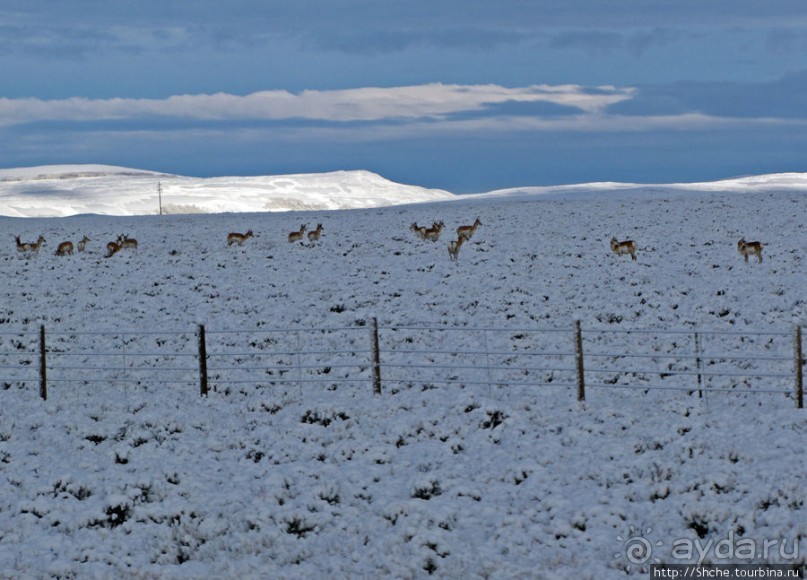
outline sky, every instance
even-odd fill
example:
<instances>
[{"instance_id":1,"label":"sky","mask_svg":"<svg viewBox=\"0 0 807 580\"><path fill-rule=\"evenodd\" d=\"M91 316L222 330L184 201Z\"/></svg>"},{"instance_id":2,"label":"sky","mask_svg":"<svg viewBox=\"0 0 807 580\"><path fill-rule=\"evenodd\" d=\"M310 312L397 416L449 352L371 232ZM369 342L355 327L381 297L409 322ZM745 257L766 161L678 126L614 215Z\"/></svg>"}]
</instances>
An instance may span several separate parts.
<instances>
[{"instance_id":1,"label":"sky","mask_svg":"<svg viewBox=\"0 0 807 580\"><path fill-rule=\"evenodd\" d=\"M746 175L807 170L807 3L802 0L433 0L138 0L0 0L0 168L69 163L103 163L193 176L270 175L366 168L398 182L468 193L511 187L605 181L652 183L704 181Z\"/></svg>"}]
</instances>

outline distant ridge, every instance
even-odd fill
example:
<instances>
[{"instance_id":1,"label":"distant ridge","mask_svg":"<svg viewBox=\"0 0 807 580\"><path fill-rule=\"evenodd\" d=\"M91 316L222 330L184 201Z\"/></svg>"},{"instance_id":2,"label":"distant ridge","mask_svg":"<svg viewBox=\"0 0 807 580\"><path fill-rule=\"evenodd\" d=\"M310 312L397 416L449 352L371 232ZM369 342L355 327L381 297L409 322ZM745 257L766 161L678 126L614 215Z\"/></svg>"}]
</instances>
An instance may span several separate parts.
<instances>
[{"instance_id":1,"label":"distant ridge","mask_svg":"<svg viewBox=\"0 0 807 580\"><path fill-rule=\"evenodd\" d=\"M159 182L163 213L220 213L339 210L381 207L425 202L528 199L536 197L547 200L595 200L604 196L641 197L684 195L695 192L767 192L789 190L807 192L807 173L785 173L748 176L710 182L655 184L600 182L564 185L509 188L479 194L455 195L447 191L396 183L370 171L359 170L268 176L189 177L110 165L54 165L20 168L0 169L0 215L14 217L59 217L80 214L124 215L154 215L160 211Z\"/></svg>"},{"instance_id":2,"label":"distant ridge","mask_svg":"<svg viewBox=\"0 0 807 580\"><path fill-rule=\"evenodd\" d=\"M0 181L13 181L59 179L68 179L117 175L133 176L138 175L165 175L157 172L106 165L89 164L85 165L54 165L4 169L0 169Z\"/></svg>"},{"instance_id":3,"label":"distant ridge","mask_svg":"<svg viewBox=\"0 0 807 580\"><path fill-rule=\"evenodd\" d=\"M471 195L476 199L532 197L539 196L545 199L595 199L607 195L637 196L644 197L657 195L684 194L688 192L757 192L790 190L807 192L807 173L777 173L743 177L706 182L651 184L612 182L597 182L565 185L520 187L497 190Z\"/></svg>"}]
</instances>

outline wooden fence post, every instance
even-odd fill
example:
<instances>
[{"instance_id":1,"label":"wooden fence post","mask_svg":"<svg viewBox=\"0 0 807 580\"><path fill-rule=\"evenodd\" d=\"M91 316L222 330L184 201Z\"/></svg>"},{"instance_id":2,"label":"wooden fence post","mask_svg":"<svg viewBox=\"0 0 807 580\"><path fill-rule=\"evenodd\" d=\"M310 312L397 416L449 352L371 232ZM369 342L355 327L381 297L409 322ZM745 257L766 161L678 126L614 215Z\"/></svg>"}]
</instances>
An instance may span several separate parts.
<instances>
[{"instance_id":1,"label":"wooden fence post","mask_svg":"<svg viewBox=\"0 0 807 580\"><path fill-rule=\"evenodd\" d=\"M379 342L379 338L377 318L374 317L372 321L373 363L373 386L374 394L380 395L382 393L381 382L380 353Z\"/></svg>"},{"instance_id":2,"label":"wooden fence post","mask_svg":"<svg viewBox=\"0 0 807 580\"><path fill-rule=\"evenodd\" d=\"M198 339L198 350L200 379L200 395L204 397L208 396L208 385L207 362L205 327L201 323L199 326Z\"/></svg>"},{"instance_id":3,"label":"wooden fence post","mask_svg":"<svg viewBox=\"0 0 807 580\"><path fill-rule=\"evenodd\" d=\"M795 344L796 386L796 404L797 408L802 409L804 405L803 398L803 369L804 361L802 347L801 326L796 326L795 339Z\"/></svg>"},{"instance_id":4,"label":"wooden fence post","mask_svg":"<svg viewBox=\"0 0 807 580\"><path fill-rule=\"evenodd\" d=\"M585 401L585 386L584 375L583 352L582 338L581 325L578 319L575 323L575 348L578 378L577 379L578 386L577 397L578 401Z\"/></svg>"},{"instance_id":5,"label":"wooden fence post","mask_svg":"<svg viewBox=\"0 0 807 580\"><path fill-rule=\"evenodd\" d=\"M45 325L41 325L40 330L40 395L43 400L47 400L47 380L46 357Z\"/></svg>"}]
</instances>

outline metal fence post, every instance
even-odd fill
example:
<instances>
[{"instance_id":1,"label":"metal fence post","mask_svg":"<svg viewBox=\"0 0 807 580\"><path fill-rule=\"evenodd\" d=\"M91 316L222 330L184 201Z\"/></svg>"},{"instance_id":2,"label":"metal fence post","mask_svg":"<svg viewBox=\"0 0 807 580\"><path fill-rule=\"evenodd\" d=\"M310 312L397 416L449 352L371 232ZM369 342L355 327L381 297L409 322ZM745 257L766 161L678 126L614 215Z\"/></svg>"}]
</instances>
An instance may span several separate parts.
<instances>
[{"instance_id":1,"label":"metal fence post","mask_svg":"<svg viewBox=\"0 0 807 580\"><path fill-rule=\"evenodd\" d=\"M43 400L47 400L47 379L46 356L45 326L41 324L40 331L40 395Z\"/></svg>"},{"instance_id":2,"label":"metal fence post","mask_svg":"<svg viewBox=\"0 0 807 580\"><path fill-rule=\"evenodd\" d=\"M795 348L796 382L795 386L796 404L797 408L802 409L804 404L803 399L803 369L804 361L802 347L801 327L796 325L795 340Z\"/></svg>"},{"instance_id":3,"label":"metal fence post","mask_svg":"<svg viewBox=\"0 0 807 580\"><path fill-rule=\"evenodd\" d=\"M297 371L298 389L299 389L301 400L303 397L302 369L302 357L301 353L302 349L301 344L301 333L298 329L295 334L296 334L296 349Z\"/></svg>"},{"instance_id":4,"label":"metal fence post","mask_svg":"<svg viewBox=\"0 0 807 580\"><path fill-rule=\"evenodd\" d=\"M378 325L377 319L375 316L372 320L373 366L373 386L374 394L380 395L382 392L381 381L380 355Z\"/></svg>"},{"instance_id":5,"label":"metal fence post","mask_svg":"<svg viewBox=\"0 0 807 580\"><path fill-rule=\"evenodd\" d=\"M200 324L198 331L198 351L200 380L200 395L204 397L208 396L208 383L207 362L206 343L205 328L203 324Z\"/></svg>"},{"instance_id":6,"label":"metal fence post","mask_svg":"<svg viewBox=\"0 0 807 580\"><path fill-rule=\"evenodd\" d=\"M697 379L699 398L703 398L702 383L702 377L701 373L702 369L702 364L700 344L700 336L698 332L695 332L694 337L695 345L696 365L698 374L697 375Z\"/></svg>"},{"instance_id":7,"label":"metal fence post","mask_svg":"<svg viewBox=\"0 0 807 580\"><path fill-rule=\"evenodd\" d=\"M577 383L578 387L577 396L578 401L585 401L584 363L581 326L580 322L578 319L575 323L575 348L577 368Z\"/></svg>"}]
</instances>

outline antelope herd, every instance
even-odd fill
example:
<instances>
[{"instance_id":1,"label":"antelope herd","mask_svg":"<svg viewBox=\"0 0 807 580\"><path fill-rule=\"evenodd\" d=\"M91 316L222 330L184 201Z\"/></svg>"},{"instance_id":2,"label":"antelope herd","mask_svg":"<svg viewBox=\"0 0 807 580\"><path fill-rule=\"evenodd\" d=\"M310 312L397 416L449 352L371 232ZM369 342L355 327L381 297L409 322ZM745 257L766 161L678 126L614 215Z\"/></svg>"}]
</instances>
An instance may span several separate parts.
<instances>
[{"instance_id":1,"label":"antelope herd","mask_svg":"<svg viewBox=\"0 0 807 580\"><path fill-rule=\"evenodd\" d=\"M482 222L477 217L472 225L462 225L456 228L457 239L449 241L448 248L449 260L458 261L459 252L464 243L470 240ZM421 240L437 241L444 226L443 221L434 221L431 227L420 226L414 221L410 226L410 230ZM619 241L616 237L612 237L609 243L611 251L617 256L630 255L632 260L636 262L637 243L633 240L627 240ZM762 253L763 245L759 242L746 242L744 238L737 243L738 250L747 263L749 255L756 255L758 263L762 263Z\"/></svg>"},{"instance_id":2,"label":"antelope herd","mask_svg":"<svg viewBox=\"0 0 807 580\"><path fill-rule=\"evenodd\" d=\"M469 241L482 223L478 217L471 225L462 225L456 228L457 239L449 241L447 250L451 261L458 261L459 252L465 242ZM436 220L428 227L418 225L416 221L411 224L410 229L421 240L437 242L445 226L444 221ZM138 241L127 234L121 234L114 240L107 243L105 258L110 258L123 249L138 249ZM762 252L764 245L758 241L747 242L743 237L737 243L738 252L743 256L745 262L749 262L749 256L756 256L758 264L763 262ZM619 241L616 237L612 237L609 243L612 253L617 256L630 255L632 260L636 261L637 243L633 240ZM85 235L75 246L72 241L64 241L59 244L55 252L57 256L72 256L75 248L80 253L85 252L88 243L92 240ZM18 253L29 254L38 254L40 248L47 240L40 234L35 242L22 242L19 236L14 235ZM227 247L236 244L241 247L247 239L255 237L251 229L244 233L230 232L227 236ZM299 229L288 233L288 243L301 242L306 234L307 226L303 223ZM324 229L320 222L315 229L307 232L308 242L318 242Z\"/></svg>"},{"instance_id":3,"label":"antelope herd","mask_svg":"<svg viewBox=\"0 0 807 580\"><path fill-rule=\"evenodd\" d=\"M472 225L462 225L457 228L457 240L451 240L448 245L448 251L450 260L457 261L460 249L465 241L469 240L475 233L477 228L482 224L478 217L477 217ZM416 221L411 224L410 229L420 239L434 242L438 241L445 224L441 221L434 221L431 227L418 226Z\"/></svg>"}]
</instances>

